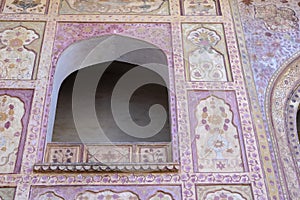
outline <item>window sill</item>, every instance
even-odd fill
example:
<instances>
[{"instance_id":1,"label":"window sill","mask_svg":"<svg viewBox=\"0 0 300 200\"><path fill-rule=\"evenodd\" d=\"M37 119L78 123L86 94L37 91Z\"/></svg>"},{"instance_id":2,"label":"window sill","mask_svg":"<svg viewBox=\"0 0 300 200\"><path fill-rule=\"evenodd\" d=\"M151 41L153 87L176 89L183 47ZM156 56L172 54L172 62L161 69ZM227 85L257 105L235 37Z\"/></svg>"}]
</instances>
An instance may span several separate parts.
<instances>
[{"instance_id":1,"label":"window sill","mask_svg":"<svg viewBox=\"0 0 300 200\"><path fill-rule=\"evenodd\" d=\"M34 172L86 172L105 172L103 173L112 172L126 173L135 172L143 172L152 173L157 172L155 173L164 172L178 172L179 170L179 164L177 163L112 163L108 164L96 163L38 163L40 164L35 164L33 168Z\"/></svg>"}]
</instances>

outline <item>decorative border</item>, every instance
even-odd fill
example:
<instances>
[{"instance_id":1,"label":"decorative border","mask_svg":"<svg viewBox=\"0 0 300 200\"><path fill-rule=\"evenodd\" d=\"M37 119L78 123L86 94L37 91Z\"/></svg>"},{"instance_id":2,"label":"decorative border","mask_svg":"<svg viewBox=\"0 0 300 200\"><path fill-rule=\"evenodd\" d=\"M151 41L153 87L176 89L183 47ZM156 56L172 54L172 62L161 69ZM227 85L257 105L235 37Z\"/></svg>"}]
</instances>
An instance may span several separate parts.
<instances>
[{"instance_id":1,"label":"decorative border","mask_svg":"<svg viewBox=\"0 0 300 200\"><path fill-rule=\"evenodd\" d=\"M230 1L230 4L233 15L232 14L235 25L235 28L238 33L237 38L239 46L239 51L241 59L242 69L245 75L245 82L247 89L248 96L254 128L257 132L257 136L255 136L258 145L259 151L259 156L262 163L264 173L264 177L267 188L267 193L269 198L278 199L283 199L281 183L278 181L277 166L273 162L274 158L273 153L270 148L268 140L267 133L264 127L263 121L263 117L259 103L258 96L255 85L254 76L252 71L252 67L248 55L248 51L246 45L245 38L243 34L243 28L241 20L241 15L238 8L238 0Z\"/></svg>"},{"instance_id":2,"label":"decorative border","mask_svg":"<svg viewBox=\"0 0 300 200\"><path fill-rule=\"evenodd\" d=\"M284 189L284 194L286 198L297 199L300 195L299 187L300 185L300 180L297 173L297 166L295 166L295 162L293 159L291 147L290 143L288 138L290 134L286 123L288 118L287 109L287 104L289 103L290 97L294 89L300 85L300 68L299 64L300 60L299 58L300 52L278 69L271 79L267 89L267 94L265 102L265 106L270 108L266 114L267 119L274 149L274 152L277 159L277 165L283 167L279 169L280 177L281 184Z\"/></svg>"},{"instance_id":3,"label":"decorative border","mask_svg":"<svg viewBox=\"0 0 300 200\"><path fill-rule=\"evenodd\" d=\"M297 114L299 113L300 99L300 86L299 84L297 88L293 90L292 95L287 99L289 99L286 105L286 121L285 123L287 127L288 136L288 140L290 144L290 147L292 152L292 156L294 156L294 161L298 167L298 168L295 169L298 170L298 174L300 174L300 154L299 135L298 133L300 132L297 128Z\"/></svg>"},{"instance_id":4,"label":"decorative border","mask_svg":"<svg viewBox=\"0 0 300 200\"><path fill-rule=\"evenodd\" d=\"M62 163L57 164L55 163L45 163L41 164L35 164L34 167L34 171L37 172L93 172L104 172L106 173L111 172L124 173L141 172L141 173L145 172L149 173L158 172L178 172L179 170L179 164L177 163L168 163L164 164L152 163L147 164L135 163L125 163L115 164L115 163L107 165L100 163L70 163L72 164Z\"/></svg>"}]
</instances>

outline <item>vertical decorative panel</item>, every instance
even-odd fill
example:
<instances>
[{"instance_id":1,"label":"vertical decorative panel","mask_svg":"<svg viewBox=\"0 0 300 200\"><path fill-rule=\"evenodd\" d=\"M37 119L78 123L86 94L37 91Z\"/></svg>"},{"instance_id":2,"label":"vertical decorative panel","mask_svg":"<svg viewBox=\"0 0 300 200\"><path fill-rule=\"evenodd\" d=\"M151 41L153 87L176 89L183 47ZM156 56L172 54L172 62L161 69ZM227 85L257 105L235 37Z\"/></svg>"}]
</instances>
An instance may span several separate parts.
<instances>
[{"instance_id":1,"label":"vertical decorative panel","mask_svg":"<svg viewBox=\"0 0 300 200\"><path fill-rule=\"evenodd\" d=\"M21 136L23 126L21 121L23 116L25 112L24 103L20 99L6 95L1 95L0 98L0 173L13 173L17 158L17 154Z\"/></svg>"},{"instance_id":2,"label":"vertical decorative panel","mask_svg":"<svg viewBox=\"0 0 300 200\"><path fill-rule=\"evenodd\" d=\"M29 30L21 26L20 26L10 30L6 30L0 33L0 37L1 43L6 46L0 50L0 78L13 79L22 79L24 78L29 79L32 75L33 68L35 62L36 54L34 51L26 49L25 45L28 45L39 37L33 30Z\"/></svg>"},{"instance_id":3,"label":"vertical decorative panel","mask_svg":"<svg viewBox=\"0 0 300 200\"><path fill-rule=\"evenodd\" d=\"M243 164L242 155L239 138L240 139L239 130L237 126L239 122L236 115L234 118L234 115L232 105L235 97L233 94L215 93L215 94L208 92L203 94L203 98L198 98L192 95L191 96L194 106L192 106L190 110L191 120L193 120L192 126L194 142L193 141L195 171L200 172L243 172Z\"/></svg>"},{"instance_id":4,"label":"vertical decorative panel","mask_svg":"<svg viewBox=\"0 0 300 200\"><path fill-rule=\"evenodd\" d=\"M16 79L20 80L25 79L32 79L34 75L34 69L38 62L39 58L44 28L44 23L20 22L2 22L0 25L0 40L1 44L0 55L0 79Z\"/></svg>"},{"instance_id":5,"label":"vertical decorative panel","mask_svg":"<svg viewBox=\"0 0 300 200\"><path fill-rule=\"evenodd\" d=\"M189 79L191 81L230 81L231 79L228 56L226 47L226 43L223 30L223 26L220 24L182 24L183 32L184 54L186 68L187 68Z\"/></svg>"}]
</instances>

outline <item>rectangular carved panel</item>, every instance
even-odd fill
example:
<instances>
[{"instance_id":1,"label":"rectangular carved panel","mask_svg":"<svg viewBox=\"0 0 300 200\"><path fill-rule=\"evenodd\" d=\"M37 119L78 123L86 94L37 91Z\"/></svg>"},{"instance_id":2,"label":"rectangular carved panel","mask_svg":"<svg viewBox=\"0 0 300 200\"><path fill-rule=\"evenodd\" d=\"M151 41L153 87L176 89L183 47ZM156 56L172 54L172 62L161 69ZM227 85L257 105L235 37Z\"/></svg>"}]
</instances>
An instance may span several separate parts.
<instances>
[{"instance_id":1,"label":"rectangular carved panel","mask_svg":"<svg viewBox=\"0 0 300 200\"><path fill-rule=\"evenodd\" d=\"M47 146L45 156L45 162L48 163L73 163L82 162L82 145L78 144L60 144L50 143L52 144L47 144Z\"/></svg>"}]
</instances>

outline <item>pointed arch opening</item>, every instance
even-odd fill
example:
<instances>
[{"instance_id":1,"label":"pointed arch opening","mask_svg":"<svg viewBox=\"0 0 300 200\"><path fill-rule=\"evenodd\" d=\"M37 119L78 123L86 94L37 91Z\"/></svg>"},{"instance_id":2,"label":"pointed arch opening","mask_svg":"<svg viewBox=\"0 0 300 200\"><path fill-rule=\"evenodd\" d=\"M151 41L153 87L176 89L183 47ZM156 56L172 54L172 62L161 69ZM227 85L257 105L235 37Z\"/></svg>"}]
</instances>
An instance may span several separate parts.
<instances>
[{"instance_id":1,"label":"pointed arch opening","mask_svg":"<svg viewBox=\"0 0 300 200\"><path fill-rule=\"evenodd\" d=\"M53 169L53 163L63 164L74 163L95 163L109 165L113 163L148 163L152 164L173 163L177 160L173 155L173 146L175 135L174 125L170 119L175 113L175 109L169 109L170 101L174 101L175 97L170 86L168 60L166 54L156 46L140 40L117 35L108 35L75 43L68 47L62 54L58 60L54 74L47 134L47 145L43 162L51 164ZM40 169L41 164L35 166ZM174 165L167 170L174 169Z\"/></svg>"}]
</instances>

